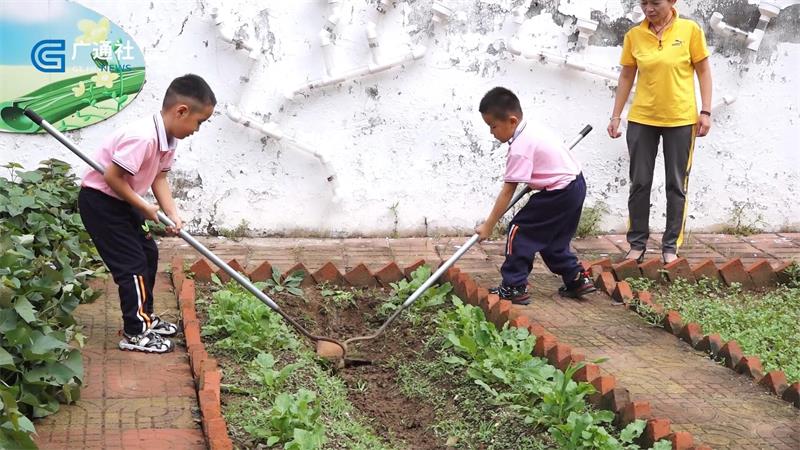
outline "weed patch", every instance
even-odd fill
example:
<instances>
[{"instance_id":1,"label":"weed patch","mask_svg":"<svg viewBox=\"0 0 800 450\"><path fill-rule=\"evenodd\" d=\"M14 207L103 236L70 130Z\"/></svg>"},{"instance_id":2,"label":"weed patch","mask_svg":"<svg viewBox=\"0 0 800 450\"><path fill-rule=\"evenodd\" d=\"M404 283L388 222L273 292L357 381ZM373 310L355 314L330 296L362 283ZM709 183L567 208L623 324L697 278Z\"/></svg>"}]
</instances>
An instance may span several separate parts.
<instances>
[{"instance_id":1,"label":"weed patch","mask_svg":"<svg viewBox=\"0 0 800 450\"><path fill-rule=\"evenodd\" d=\"M740 286L727 287L717 281L703 279L696 283L678 280L667 286L653 290L653 286L633 279L632 286L642 287L647 286L655 296L654 301L663 305L667 310L672 309L678 311L686 322L699 322L705 334L718 333L725 340L736 340L746 354L759 356L765 371L782 370L790 381L800 381L800 286L797 278L792 277L789 283L765 292L744 291Z\"/></svg>"}]
</instances>

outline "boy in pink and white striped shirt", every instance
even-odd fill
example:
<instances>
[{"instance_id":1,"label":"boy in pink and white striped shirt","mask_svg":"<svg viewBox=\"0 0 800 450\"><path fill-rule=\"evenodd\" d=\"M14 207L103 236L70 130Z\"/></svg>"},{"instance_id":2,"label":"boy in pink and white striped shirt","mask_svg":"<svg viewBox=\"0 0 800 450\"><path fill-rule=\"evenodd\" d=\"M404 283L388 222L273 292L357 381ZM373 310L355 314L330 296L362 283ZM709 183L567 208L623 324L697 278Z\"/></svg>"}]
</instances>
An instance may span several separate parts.
<instances>
[{"instance_id":1,"label":"boy in pink and white striped shirt","mask_svg":"<svg viewBox=\"0 0 800 450\"><path fill-rule=\"evenodd\" d=\"M586 192L586 185L579 165L559 138L545 127L525 121L519 100L514 93L504 87L495 87L481 99L479 109L493 136L501 142L509 144L503 187L488 218L476 230L482 240L487 238L508 206L519 182L539 191L531 196L529 201L514 217L509 225L504 263L501 268L502 282L499 287L491 290L502 298L522 305L530 303L527 285L535 254L539 253L549 269L562 277L564 284L559 290L561 296L576 298L597 290L569 247L578 225Z\"/></svg>"},{"instance_id":2,"label":"boy in pink and white striped shirt","mask_svg":"<svg viewBox=\"0 0 800 450\"><path fill-rule=\"evenodd\" d=\"M124 127L107 138L95 155L95 160L105 167L105 175L91 168L84 176L78 201L80 215L87 231L118 286L123 320L123 337L119 344L120 349L156 353L170 352L175 347L167 337L177 333L177 326L156 316L153 311L153 289L157 272L158 250L144 224L146 218L157 222L158 205L177 226L167 230L175 234L182 226L167 179L167 173L171 168L178 141L196 132L202 123L210 117L217 100L207 83L197 75L187 74L172 81L165 94L161 111ZM141 198L151 188L159 205L149 203Z\"/></svg>"}]
</instances>

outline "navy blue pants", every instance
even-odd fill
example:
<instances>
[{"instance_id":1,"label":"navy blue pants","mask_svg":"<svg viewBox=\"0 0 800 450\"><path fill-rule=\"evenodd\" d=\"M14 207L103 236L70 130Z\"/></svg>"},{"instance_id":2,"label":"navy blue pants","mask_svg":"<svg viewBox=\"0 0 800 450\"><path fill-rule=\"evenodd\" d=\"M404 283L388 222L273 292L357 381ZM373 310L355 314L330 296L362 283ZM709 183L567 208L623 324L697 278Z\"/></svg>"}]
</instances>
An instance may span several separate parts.
<instances>
[{"instance_id":1,"label":"navy blue pants","mask_svg":"<svg viewBox=\"0 0 800 450\"><path fill-rule=\"evenodd\" d=\"M570 243L577 229L586 193L586 185L583 175L579 174L565 189L549 191L541 191L532 195L528 202L514 217L509 226L505 255L506 259L501 268L503 284L507 286L519 286L526 285L528 276L532 270L535 253L539 253L550 271L561 276L565 283L575 279L578 273L582 270L577 258L570 250Z\"/></svg>"},{"instance_id":2,"label":"navy blue pants","mask_svg":"<svg viewBox=\"0 0 800 450\"><path fill-rule=\"evenodd\" d=\"M118 288L125 334L135 335L144 332L150 325L153 308L153 289L157 273L158 249L150 234L143 230L144 219L136 209L126 202L115 198L97 190L85 187L80 190L78 201L80 215L86 229L105 264L109 269Z\"/></svg>"}]
</instances>

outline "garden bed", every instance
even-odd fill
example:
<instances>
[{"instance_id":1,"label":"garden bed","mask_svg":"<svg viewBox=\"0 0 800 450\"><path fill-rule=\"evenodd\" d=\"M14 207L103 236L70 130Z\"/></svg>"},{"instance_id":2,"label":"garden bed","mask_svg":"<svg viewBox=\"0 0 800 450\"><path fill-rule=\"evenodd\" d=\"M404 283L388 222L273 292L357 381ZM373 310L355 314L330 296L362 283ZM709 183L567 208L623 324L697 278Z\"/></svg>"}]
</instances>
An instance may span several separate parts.
<instances>
[{"instance_id":1,"label":"garden bed","mask_svg":"<svg viewBox=\"0 0 800 450\"><path fill-rule=\"evenodd\" d=\"M740 285L726 286L717 280L702 278L695 283L680 278L667 285L659 285L647 279L634 279L628 280L634 291L649 291L653 302L662 306L665 311L675 310L686 323L697 323L705 334L718 334L723 341L736 340L744 354L759 356L765 374L777 370L784 372L789 383L800 381L800 274L795 273L788 284L781 284L774 288L755 291L743 290ZM663 315L651 310L646 316L654 323L663 322Z\"/></svg>"},{"instance_id":2,"label":"garden bed","mask_svg":"<svg viewBox=\"0 0 800 450\"><path fill-rule=\"evenodd\" d=\"M372 364L337 371L331 364L316 357L310 346L285 325L280 318L235 285L202 285L197 302L205 344L221 366L223 377L221 401L230 436L239 448L496 448L562 448L573 439L577 444L571 448L640 448L630 442L644 430L644 421L636 421L621 434L611 426L612 413L592 410L583 399L594 391L590 384L571 381L570 367L567 375L531 354L535 340L524 328L498 329L484 318L481 309L463 304L451 295L447 284L432 289L379 339L357 345L352 355L371 360ZM271 292L279 306L313 332L343 339L372 332L431 272L420 267L411 282L403 280L388 289L338 288L326 285L300 287L299 277L281 281L279 276L260 286ZM595 444L580 447L586 440ZM670 448L666 441L659 446Z\"/></svg>"}]
</instances>

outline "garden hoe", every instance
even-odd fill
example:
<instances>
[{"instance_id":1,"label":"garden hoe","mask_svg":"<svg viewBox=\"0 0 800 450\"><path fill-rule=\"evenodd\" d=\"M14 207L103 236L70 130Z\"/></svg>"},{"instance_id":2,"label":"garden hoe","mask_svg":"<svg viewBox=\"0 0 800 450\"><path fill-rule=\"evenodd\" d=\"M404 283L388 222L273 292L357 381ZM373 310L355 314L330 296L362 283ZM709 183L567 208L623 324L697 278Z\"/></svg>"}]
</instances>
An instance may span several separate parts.
<instances>
[{"instance_id":1,"label":"garden hoe","mask_svg":"<svg viewBox=\"0 0 800 450\"><path fill-rule=\"evenodd\" d=\"M479 240L479 235L475 234L462 246L429 277L381 326L374 334L350 338L342 342L324 339L320 339L316 341L318 355L336 362L339 367L352 365L351 361L357 361L361 364L367 364L367 360L356 358L345 358L349 345L357 342L375 339L384 333L387 328L401 312L410 306L429 288L435 283L442 274L446 271ZM575 147L592 129L592 125L586 125L569 145L569 149ZM524 196L533 189L527 186L514 196L505 212L506 213Z\"/></svg>"},{"instance_id":2,"label":"garden hoe","mask_svg":"<svg viewBox=\"0 0 800 450\"><path fill-rule=\"evenodd\" d=\"M337 362L340 366L361 365L369 363L368 361L344 358L346 345L337 339L313 335L285 313L280 308L271 298L257 288L246 278L232 268L183 229L177 234L190 245L224 271L257 298L282 317L299 332L314 342L319 346L320 342L325 342L331 346L341 350ZM104 168L85 154L67 137L31 109L25 109L24 114L35 123L41 127L89 165L100 173L104 173ZM158 211L157 215L160 222L171 228L175 225L163 212Z\"/></svg>"}]
</instances>

